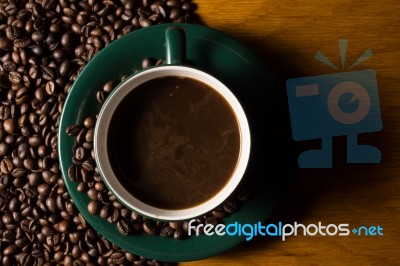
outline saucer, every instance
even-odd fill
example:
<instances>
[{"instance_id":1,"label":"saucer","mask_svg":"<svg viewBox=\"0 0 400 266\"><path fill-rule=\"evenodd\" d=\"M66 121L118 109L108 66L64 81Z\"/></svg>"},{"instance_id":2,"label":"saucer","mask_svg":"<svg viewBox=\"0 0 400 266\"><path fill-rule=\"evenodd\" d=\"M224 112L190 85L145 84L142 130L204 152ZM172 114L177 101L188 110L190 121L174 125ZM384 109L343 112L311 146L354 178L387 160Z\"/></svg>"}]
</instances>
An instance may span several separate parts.
<instances>
[{"instance_id":1,"label":"saucer","mask_svg":"<svg viewBox=\"0 0 400 266\"><path fill-rule=\"evenodd\" d=\"M244 178L245 183L254 191L253 196L243 204L239 211L224 219L226 225L237 222L239 224L255 224L268 218L282 193L284 182L287 178L287 159L285 143L287 133L282 131L280 121L286 118L287 107L278 100L281 90L277 86L271 71L255 54L235 39L223 33L204 26L188 24L172 24L184 28L186 36L187 59L190 64L215 76L227 85L235 94L241 103L249 119L250 129L252 137L252 151L249 165ZM230 236L226 234L222 236L215 235L211 236L202 235L189 237L183 240L176 240L171 237L153 236L144 234L124 236L117 231L116 226L99 217L89 214L87 207L89 199L86 193L77 192L77 182L70 181L67 173L72 161L73 138L66 134L66 128L72 124L82 124L85 116L97 114L101 106L96 100L95 94L106 81L119 80L123 74L131 74L133 69L140 69L143 58L165 58L164 35L165 31L171 24L164 24L134 31L112 43L101 51L87 64L74 83L64 105L59 128L59 141L58 145L61 168L65 184L76 206L90 225L102 235L124 250L149 258L173 262L197 260L213 256L230 249L246 239L245 235Z\"/></svg>"}]
</instances>

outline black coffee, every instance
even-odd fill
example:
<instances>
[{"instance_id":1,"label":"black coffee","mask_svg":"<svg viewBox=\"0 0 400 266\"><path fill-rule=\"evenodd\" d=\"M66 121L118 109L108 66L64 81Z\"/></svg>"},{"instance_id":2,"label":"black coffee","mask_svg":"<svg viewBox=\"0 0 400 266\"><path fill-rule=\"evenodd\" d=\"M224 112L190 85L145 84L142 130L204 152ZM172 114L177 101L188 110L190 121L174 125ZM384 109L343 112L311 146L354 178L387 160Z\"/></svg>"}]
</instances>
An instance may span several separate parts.
<instances>
[{"instance_id":1,"label":"black coffee","mask_svg":"<svg viewBox=\"0 0 400 266\"><path fill-rule=\"evenodd\" d=\"M108 150L113 170L120 181L135 196L142 201L152 206L169 209L182 209L199 205L220 191L229 180L236 167L240 150L240 133L237 119L230 106L220 94L207 85L194 79L172 76L168 76L146 82L128 94L117 109L111 119L108 143Z\"/></svg>"}]
</instances>

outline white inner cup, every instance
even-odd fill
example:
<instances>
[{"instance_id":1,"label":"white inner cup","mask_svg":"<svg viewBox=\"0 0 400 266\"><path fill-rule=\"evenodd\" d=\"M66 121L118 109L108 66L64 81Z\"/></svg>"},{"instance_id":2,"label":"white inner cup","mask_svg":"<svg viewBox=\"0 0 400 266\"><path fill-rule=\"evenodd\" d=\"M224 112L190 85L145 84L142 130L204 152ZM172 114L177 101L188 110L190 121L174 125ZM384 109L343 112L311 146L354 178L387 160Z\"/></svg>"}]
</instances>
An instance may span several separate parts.
<instances>
[{"instance_id":1,"label":"white inner cup","mask_svg":"<svg viewBox=\"0 0 400 266\"><path fill-rule=\"evenodd\" d=\"M97 165L103 180L106 185L117 198L121 202L130 209L150 218L168 221L176 221L196 217L210 211L222 203L235 189L241 180L245 172L248 163L250 152L250 132L248 122L246 116L242 107L237 99L229 89L221 82L212 76L204 72L191 67L170 65L166 65L149 69L132 76L125 81L117 88L112 93L107 99L103 105L98 117L97 123L95 128L94 147ZM168 76L174 76L191 78L206 84L222 95L236 115L240 133L240 149L239 156L236 167L231 177L223 188L216 194L201 204L188 208L175 210L158 208L147 204L141 201L129 192L119 180L116 176L110 163L107 145L108 141L109 126L113 115L121 101L133 90L140 85L150 80Z\"/></svg>"}]
</instances>

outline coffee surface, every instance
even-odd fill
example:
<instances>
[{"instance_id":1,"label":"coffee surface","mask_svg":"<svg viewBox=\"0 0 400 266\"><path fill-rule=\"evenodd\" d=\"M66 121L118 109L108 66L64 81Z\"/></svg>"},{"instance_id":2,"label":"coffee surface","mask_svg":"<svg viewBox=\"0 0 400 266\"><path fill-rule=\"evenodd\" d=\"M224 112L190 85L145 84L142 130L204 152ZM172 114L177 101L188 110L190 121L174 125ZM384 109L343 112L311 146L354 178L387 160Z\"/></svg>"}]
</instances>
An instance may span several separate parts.
<instances>
[{"instance_id":1,"label":"coffee surface","mask_svg":"<svg viewBox=\"0 0 400 266\"><path fill-rule=\"evenodd\" d=\"M131 91L118 107L111 120L108 141L108 151L113 170L119 180L135 197L148 204L156 207L168 209L182 209L199 205L220 191L227 183L236 167L240 151L240 134L237 119L230 106L220 94L207 85L194 79L172 76L168 76L148 81Z\"/></svg>"}]
</instances>

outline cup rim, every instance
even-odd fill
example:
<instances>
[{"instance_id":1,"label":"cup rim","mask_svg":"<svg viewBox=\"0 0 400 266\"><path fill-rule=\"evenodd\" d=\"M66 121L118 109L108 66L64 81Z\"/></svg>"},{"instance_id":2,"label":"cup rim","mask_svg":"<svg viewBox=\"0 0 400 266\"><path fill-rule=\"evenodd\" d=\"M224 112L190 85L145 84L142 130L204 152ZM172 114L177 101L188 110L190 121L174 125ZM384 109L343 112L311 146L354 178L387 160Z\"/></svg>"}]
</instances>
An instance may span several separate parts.
<instances>
[{"instance_id":1,"label":"cup rim","mask_svg":"<svg viewBox=\"0 0 400 266\"><path fill-rule=\"evenodd\" d=\"M250 131L248 121L244 111L236 96L218 79L203 71L192 67L179 65L163 65L150 68L130 76L116 87L103 104L99 113L94 133L94 151L96 163L102 180L115 197L128 208L142 215L153 219L167 221L178 221L197 217L212 210L228 198L237 187L245 173L250 155L250 144L251 146ZM240 148L238 161L235 169L229 180L220 191L204 202L198 205L189 208L173 210L169 209L164 209L152 206L141 201L127 191L115 175L108 156L107 142L109 126L112 116L122 99L138 86L149 80L166 76L181 76L195 79L207 84L223 96L234 112L237 119L240 130Z\"/></svg>"}]
</instances>

